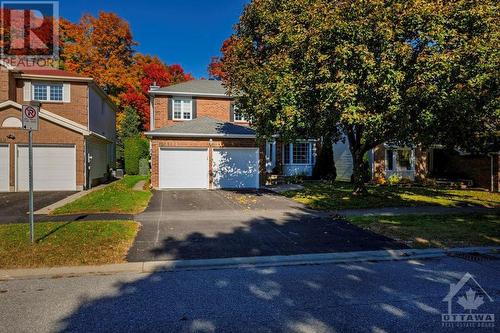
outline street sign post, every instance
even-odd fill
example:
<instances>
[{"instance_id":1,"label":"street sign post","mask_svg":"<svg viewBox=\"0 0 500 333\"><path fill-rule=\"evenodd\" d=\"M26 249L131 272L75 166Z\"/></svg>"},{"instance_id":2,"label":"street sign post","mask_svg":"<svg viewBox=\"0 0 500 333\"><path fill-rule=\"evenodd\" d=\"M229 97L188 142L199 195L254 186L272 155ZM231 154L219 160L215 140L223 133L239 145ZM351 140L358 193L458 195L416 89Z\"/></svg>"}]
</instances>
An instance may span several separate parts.
<instances>
[{"instance_id":1,"label":"street sign post","mask_svg":"<svg viewBox=\"0 0 500 333\"><path fill-rule=\"evenodd\" d=\"M30 237L31 243L34 243L34 218L33 195L33 154L32 147L33 135L32 131L37 131L39 126L39 119L40 103L32 102L31 105L22 105L22 125L23 129L28 130L29 152L29 213L30 233Z\"/></svg>"}]
</instances>

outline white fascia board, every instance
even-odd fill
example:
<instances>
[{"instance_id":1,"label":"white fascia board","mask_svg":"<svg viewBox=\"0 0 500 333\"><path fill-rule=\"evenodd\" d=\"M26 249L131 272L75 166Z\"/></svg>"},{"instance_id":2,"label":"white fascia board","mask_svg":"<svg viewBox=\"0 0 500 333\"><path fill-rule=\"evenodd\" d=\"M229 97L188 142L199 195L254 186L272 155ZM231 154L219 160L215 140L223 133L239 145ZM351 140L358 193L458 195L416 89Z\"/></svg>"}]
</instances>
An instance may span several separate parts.
<instances>
[{"instance_id":1,"label":"white fascia board","mask_svg":"<svg viewBox=\"0 0 500 333\"><path fill-rule=\"evenodd\" d=\"M40 118L44 119L67 128L84 135L89 135L91 132L84 126L73 121L63 117L41 108L40 111ZM22 105L13 101L9 100L4 102L0 103L0 108L10 106L16 108L20 111L22 111Z\"/></svg>"},{"instance_id":2,"label":"white fascia board","mask_svg":"<svg viewBox=\"0 0 500 333\"><path fill-rule=\"evenodd\" d=\"M224 94L201 93L187 92L173 92L165 91L153 90L149 90L148 93L152 95L160 95L181 96L189 96L210 97L216 97L220 98L233 99L234 97Z\"/></svg>"},{"instance_id":3,"label":"white fascia board","mask_svg":"<svg viewBox=\"0 0 500 333\"><path fill-rule=\"evenodd\" d=\"M255 139L256 135L234 134L211 134L189 133L166 133L148 132L143 133L147 136L152 137L187 137L210 138L232 138L251 139Z\"/></svg>"},{"instance_id":4,"label":"white fascia board","mask_svg":"<svg viewBox=\"0 0 500 333\"><path fill-rule=\"evenodd\" d=\"M115 142L102 135L95 132L88 132L90 133L86 136L94 137L100 140L110 143L114 143Z\"/></svg>"},{"instance_id":5,"label":"white fascia board","mask_svg":"<svg viewBox=\"0 0 500 333\"><path fill-rule=\"evenodd\" d=\"M52 75L48 75L26 74L17 74L14 78L31 79L41 80L52 81L63 81L84 82L93 82L93 78L81 77L62 76Z\"/></svg>"}]
</instances>

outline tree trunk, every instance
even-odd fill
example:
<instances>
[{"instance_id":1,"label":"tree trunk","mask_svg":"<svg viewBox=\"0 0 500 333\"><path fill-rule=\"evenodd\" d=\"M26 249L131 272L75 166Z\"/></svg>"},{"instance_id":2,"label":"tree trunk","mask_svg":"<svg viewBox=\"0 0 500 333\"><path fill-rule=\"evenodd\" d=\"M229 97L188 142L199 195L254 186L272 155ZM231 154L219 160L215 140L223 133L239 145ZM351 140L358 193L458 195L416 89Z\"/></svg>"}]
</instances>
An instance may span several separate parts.
<instances>
[{"instance_id":1,"label":"tree trunk","mask_svg":"<svg viewBox=\"0 0 500 333\"><path fill-rule=\"evenodd\" d=\"M354 184L353 195L364 195L368 194L368 192L365 184L364 173L364 162L363 160L364 152L358 149L358 150L352 153L353 161L353 182Z\"/></svg>"},{"instance_id":2,"label":"tree trunk","mask_svg":"<svg viewBox=\"0 0 500 333\"><path fill-rule=\"evenodd\" d=\"M365 185L364 176L364 167L363 156L369 149L367 145L362 143L361 137L363 133L362 127L351 126L346 127L346 133L349 143L349 149L350 149L353 161L353 175L352 179L354 184L353 195L364 195L368 193Z\"/></svg>"}]
</instances>

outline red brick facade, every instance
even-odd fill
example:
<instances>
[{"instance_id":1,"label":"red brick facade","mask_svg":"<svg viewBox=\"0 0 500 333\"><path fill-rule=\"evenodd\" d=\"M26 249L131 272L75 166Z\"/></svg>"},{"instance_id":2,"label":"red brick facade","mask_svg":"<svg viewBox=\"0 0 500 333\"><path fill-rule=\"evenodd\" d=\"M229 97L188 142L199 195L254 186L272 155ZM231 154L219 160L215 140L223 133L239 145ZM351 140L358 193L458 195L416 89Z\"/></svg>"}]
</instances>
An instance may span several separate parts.
<instances>
[{"instance_id":1,"label":"red brick facade","mask_svg":"<svg viewBox=\"0 0 500 333\"><path fill-rule=\"evenodd\" d=\"M33 132L33 140L35 144L66 144L75 145L76 149L76 184L77 188L83 188L85 180L84 179L84 139L83 135L45 120L41 119L39 130ZM0 130L0 144L8 144L10 155L10 175L9 182L12 189L14 189L16 180L15 179L16 144L25 144L29 141L27 131L19 128L6 128L2 127ZM19 110L10 107L5 109L0 109L0 125L6 118L13 117L20 118L21 115Z\"/></svg>"}]
</instances>

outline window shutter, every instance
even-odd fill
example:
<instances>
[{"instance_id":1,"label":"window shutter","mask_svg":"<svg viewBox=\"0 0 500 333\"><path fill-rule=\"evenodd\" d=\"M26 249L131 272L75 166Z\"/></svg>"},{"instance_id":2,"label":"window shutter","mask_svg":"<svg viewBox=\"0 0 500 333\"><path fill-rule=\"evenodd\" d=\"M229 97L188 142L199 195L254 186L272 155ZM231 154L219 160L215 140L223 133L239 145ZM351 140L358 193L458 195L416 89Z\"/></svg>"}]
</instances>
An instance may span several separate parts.
<instances>
[{"instance_id":1,"label":"window shutter","mask_svg":"<svg viewBox=\"0 0 500 333\"><path fill-rule=\"evenodd\" d=\"M167 111L167 118L168 120L172 120L173 118L173 113L172 115L173 109L173 98L168 98L168 101L167 106L168 104Z\"/></svg>"},{"instance_id":2,"label":"window shutter","mask_svg":"<svg viewBox=\"0 0 500 333\"><path fill-rule=\"evenodd\" d=\"M195 97L192 97L192 119L196 119L197 117L197 101Z\"/></svg>"},{"instance_id":3,"label":"window shutter","mask_svg":"<svg viewBox=\"0 0 500 333\"><path fill-rule=\"evenodd\" d=\"M63 102L68 103L70 102L71 98L71 87L70 83L63 83Z\"/></svg>"},{"instance_id":4,"label":"window shutter","mask_svg":"<svg viewBox=\"0 0 500 333\"><path fill-rule=\"evenodd\" d=\"M31 82L29 81L24 81L23 91L24 101L30 101L32 100L31 91Z\"/></svg>"},{"instance_id":5,"label":"window shutter","mask_svg":"<svg viewBox=\"0 0 500 333\"><path fill-rule=\"evenodd\" d=\"M235 104L236 103L232 102L230 104L230 122L234 122L235 121L234 116L234 108Z\"/></svg>"}]
</instances>

